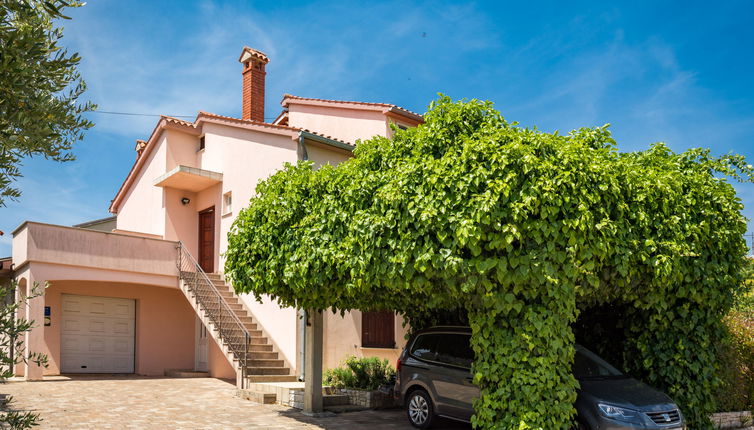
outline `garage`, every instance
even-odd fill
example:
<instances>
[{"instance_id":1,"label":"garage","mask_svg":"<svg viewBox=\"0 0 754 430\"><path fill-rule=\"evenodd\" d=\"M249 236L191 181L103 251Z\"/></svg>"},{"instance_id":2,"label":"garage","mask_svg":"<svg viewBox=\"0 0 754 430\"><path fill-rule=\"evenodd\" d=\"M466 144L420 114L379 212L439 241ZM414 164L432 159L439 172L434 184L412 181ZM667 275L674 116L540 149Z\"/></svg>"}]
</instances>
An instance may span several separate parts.
<instances>
[{"instance_id":1,"label":"garage","mask_svg":"<svg viewBox=\"0 0 754 430\"><path fill-rule=\"evenodd\" d=\"M61 373L134 373L135 307L135 300L130 299L62 294L61 353Z\"/></svg>"}]
</instances>

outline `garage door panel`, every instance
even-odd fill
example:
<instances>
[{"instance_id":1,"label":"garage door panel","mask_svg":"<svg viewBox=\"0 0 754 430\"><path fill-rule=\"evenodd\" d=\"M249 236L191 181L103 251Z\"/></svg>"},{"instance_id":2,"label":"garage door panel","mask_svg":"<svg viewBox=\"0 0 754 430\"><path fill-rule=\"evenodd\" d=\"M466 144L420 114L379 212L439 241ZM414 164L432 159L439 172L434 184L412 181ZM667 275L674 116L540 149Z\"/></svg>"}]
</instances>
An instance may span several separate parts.
<instances>
[{"instance_id":1,"label":"garage door panel","mask_svg":"<svg viewBox=\"0 0 754 430\"><path fill-rule=\"evenodd\" d=\"M104 333L105 331L105 321L101 319L96 319L90 318L89 320L88 329L89 333L97 333L95 334Z\"/></svg>"},{"instance_id":2,"label":"garage door panel","mask_svg":"<svg viewBox=\"0 0 754 430\"><path fill-rule=\"evenodd\" d=\"M64 316L62 322L62 331L69 334L78 333L82 333L83 321L81 318L75 317L68 317ZM64 313L65 316L65 310Z\"/></svg>"},{"instance_id":3,"label":"garage door panel","mask_svg":"<svg viewBox=\"0 0 754 430\"><path fill-rule=\"evenodd\" d=\"M63 311L69 314L80 313L82 312L82 305L79 299L72 298L64 301L63 304Z\"/></svg>"},{"instance_id":4,"label":"garage door panel","mask_svg":"<svg viewBox=\"0 0 754 430\"><path fill-rule=\"evenodd\" d=\"M108 298L84 296L63 295L63 308L61 342L61 371L65 373L133 373L134 367L135 301L130 299Z\"/></svg>"}]
</instances>

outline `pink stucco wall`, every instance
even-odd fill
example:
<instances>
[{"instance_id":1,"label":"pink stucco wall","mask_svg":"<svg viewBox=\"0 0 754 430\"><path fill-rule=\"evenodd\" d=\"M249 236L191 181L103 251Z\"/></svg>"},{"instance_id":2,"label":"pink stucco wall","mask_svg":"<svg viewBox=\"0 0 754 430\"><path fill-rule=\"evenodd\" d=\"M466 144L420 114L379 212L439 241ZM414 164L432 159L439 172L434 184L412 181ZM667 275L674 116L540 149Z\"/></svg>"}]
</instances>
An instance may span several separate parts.
<instances>
[{"instance_id":1,"label":"pink stucco wall","mask_svg":"<svg viewBox=\"0 0 754 430\"><path fill-rule=\"evenodd\" d=\"M235 380L236 376L236 371L230 364L220 348L211 336L208 339L208 345L209 349L208 354L208 370L211 377L223 379L231 379Z\"/></svg>"},{"instance_id":2,"label":"pink stucco wall","mask_svg":"<svg viewBox=\"0 0 754 430\"><path fill-rule=\"evenodd\" d=\"M289 109L289 126L298 127L314 131L321 134L328 135L347 142L354 143L359 139L367 139L376 135L387 136L388 124L387 119L384 114L378 111L350 109L308 105L290 104Z\"/></svg>"},{"instance_id":3,"label":"pink stucco wall","mask_svg":"<svg viewBox=\"0 0 754 430\"><path fill-rule=\"evenodd\" d=\"M167 135L166 160L165 171L169 171L180 165L191 166L195 166L197 161L197 153L199 149L199 137L176 130L171 130L164 131Z\"/></svg>"},{"instance_id":4,"label":"pink stucco wall","mask_svg":"<svg viewBox=\"0 0 754 430\"><path fill-rule=\"evenodd\" d=\"M161 236L165 234L165 209L163 203L163 189L153 186L153 180L166 172L167 142L167 134L163 133L156 143L156 147L150 152L149 157L144 167L139 171L133 184L127 192L118 212L117 225L117 230L142 232Z\"/></svg>"},{"instance_id":5,"label":"pink stucco wall","mask_svg":"<svg viewBox=\"0 0 754 430\"><path fill-rule=\"evenodd\" d=\"M163 375L166 369L192 369L194 365L194 332L195 316L193 310L180 290L143 285L81 281L52 281L45 294L45 306L51 306L51 326L44 328L45 353L49 354L49 366L44 373L50 375L59 374L61 309L61 294L73 294L136 299L136 346L135 369L137 374L155 376Z\"/></svg>"}]
</instances>

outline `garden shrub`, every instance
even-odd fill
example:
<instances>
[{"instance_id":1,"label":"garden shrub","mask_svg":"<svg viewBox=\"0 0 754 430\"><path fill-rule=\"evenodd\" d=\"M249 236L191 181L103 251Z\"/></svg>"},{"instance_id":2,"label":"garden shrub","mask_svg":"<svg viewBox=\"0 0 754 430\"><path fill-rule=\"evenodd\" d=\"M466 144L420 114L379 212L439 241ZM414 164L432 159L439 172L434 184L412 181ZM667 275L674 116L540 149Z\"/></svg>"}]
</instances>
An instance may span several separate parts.
<instances>
[{"instance_id":1,"label":"garden shrub","mask_svg":"<svg viewBox=\"0 0 754 430\"><path fill-rule=\"evenodd\" d=\"M717 389L718 411L731 411L754 410L754 260L750 259L744 271L745 281L736 298L735 306L724 319L727 331L727 335L719 346L719 353L720 373L723 384Z\"/></svg>"},{"instance_id":2,"label":"garden shrub","mask_svg":"<svg viewBox=\"0 0 754 430\"><path fill-rule=\"evenodd\" d=\"M472 421L476 428L568 430L574 420L577 382L570 371L574 353L572 326L581 310L611 303L624 303L626 320L625 369L675 398L694 429L712 428L708 417L715 409L714 389L720 384L715 346L725 331L721 319L732 305L734 288L739 284L745 249L742 205L725 176L748 181L753 169L739 156L712 157L708 150L694 149L677 154L661 143L639 152L620 153L607 127L583 128L564 135L523 128L504 120L488 101L458 102L442 97L431 104L424 125L358 143L352 159L339 165L314 168L310 161L287 166L257 186L255 198L239 214L228 237L225 271L237 292L271 296L282 306L342 312L355 309L396 310L411 319L426 317L426 310L466 307L472 332L474 383L481 389Z\"/></svg>"},{"instance_id":3,"label":"garden shrub","mask_svg":"<svg viewBox=\"0 0 754 430\"><path fill-rule=\"evenodd\" d=\"M395 374L395 369L389 363L387 359L380 359L376 357L369 357L359 358L351 356L346 358L341 366L326 371L323 380L323 384L337 388L344 388L370 390L375 390L382 386L390 383Z\"/></svg>"}]
</instances>

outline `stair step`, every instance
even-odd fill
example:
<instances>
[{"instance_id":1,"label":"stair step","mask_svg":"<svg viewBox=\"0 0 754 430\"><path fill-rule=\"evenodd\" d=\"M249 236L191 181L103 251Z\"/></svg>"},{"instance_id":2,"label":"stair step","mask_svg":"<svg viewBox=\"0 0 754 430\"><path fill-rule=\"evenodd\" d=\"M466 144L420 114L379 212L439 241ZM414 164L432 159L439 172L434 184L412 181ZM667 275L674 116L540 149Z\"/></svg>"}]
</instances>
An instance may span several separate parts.
<instances>
[{"instance_id":1,"label":"stair step","mask_svg":"<svg viewBox=\"0 0 754 430\"><path fill-rule=\"evenodd\" d=\"M253 383L278 382L298 382L298 377L294 375L250 375L246 378L249 383Z\"/></svg>"},{"instance_id":2,"label":"stair step","mask_svg":"<svg viewBox=\"0 0 754 430\"><path fill-rule=\"evenodd\" d=\"M250 344L248 348L249 353L260 352L273 352L273 345L266 343L259 343L255 342ZM239 343L239 349L244 351L243 345Z\"/></svg>"},{"instance_id":3,"label":"stair step","mask_svg":"<svg viewBox=\"0 0 754 430\"><path fill-rule=\"evenodd\" d=\"M253 367L246 370L247 375L290 375L290 369L285 367Z\"/></svg>"},{"instance_id":4,"label":"stair step","mask_svg":"<svg viewBox=\"0 0 754 430\"><path fill-rule=\"evenodd\" d=\"M260 353L273 351L273 345L264 343L256 343L254 344L249 344L249 351L252 352L260 352Z\"/></svg>"},{"instance_id":5,"label":"stair step","mask_svg":"<svg viewBox=\"0 0 754 430\"><path fill-rule=\"evenodd\" d=\"M241 398L263 404L275 404L278 396L274 393L267 393L255 391L245 390L240 390L239 394Z\"/></svg>"},{"instance_id":6,"label":"stair step","mask_svg":"<svg viewBox=\"0 0 754 430\"><path fill-rule=\"evenodd\" d=\"M253 358L249 360L247 367L250 368L275 368L279 367L281 368L285 365L284 360L278 359L259 359Z\"/></svg>"},{"instance_id":7,"label":"stair step","mask_svg":"<svg viewBox=\"0 0 754 430\"><path fill-rule=\"evenodd\" d=\"M261 352L255 351L249 353L249 358L252 360L278 360L279 352ZM270 351L271 349L272 345L264 345L266 346L270 346Z\"/></svg>"}]
</instances>

